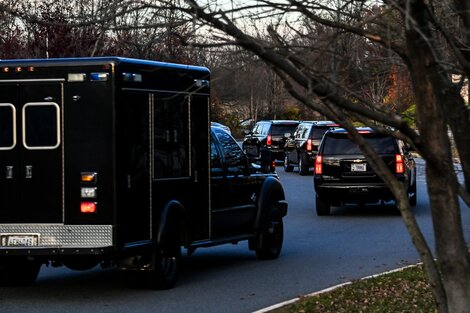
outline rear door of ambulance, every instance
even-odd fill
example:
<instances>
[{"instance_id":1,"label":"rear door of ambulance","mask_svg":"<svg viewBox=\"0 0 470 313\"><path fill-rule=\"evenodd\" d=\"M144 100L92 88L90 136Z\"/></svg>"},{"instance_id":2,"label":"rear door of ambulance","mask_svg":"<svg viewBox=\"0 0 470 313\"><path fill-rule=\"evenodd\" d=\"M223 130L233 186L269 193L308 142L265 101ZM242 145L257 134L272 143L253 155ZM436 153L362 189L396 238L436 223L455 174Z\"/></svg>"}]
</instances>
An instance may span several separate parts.
<instances>
[{"instance_id":1,"label":"rear door of ambulance","mask_svg":"<svg viewBox=\"0 0 470 313\"><path fill-rule=\"evenodd\" d=\"M63 174L61 118L63 91L63 82L59 79L1 79L0 84L0 224L16 224L61 223L63 219L62 203L63 199ZM1 245L18 246L27 246L37 244L37 239L33 233L29 235L3 236Z\"/></svg>"}]
</instances>

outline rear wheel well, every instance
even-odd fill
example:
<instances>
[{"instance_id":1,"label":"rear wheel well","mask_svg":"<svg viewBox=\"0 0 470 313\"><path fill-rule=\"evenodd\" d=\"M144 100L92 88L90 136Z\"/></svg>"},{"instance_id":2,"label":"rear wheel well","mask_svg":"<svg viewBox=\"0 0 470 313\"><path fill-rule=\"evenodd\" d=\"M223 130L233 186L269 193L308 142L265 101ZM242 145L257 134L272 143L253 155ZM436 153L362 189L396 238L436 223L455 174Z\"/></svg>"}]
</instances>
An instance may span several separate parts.
<instances>
[{"instance_id":1,"label":"rear wheel well","mask_svg":"<svg viewBox=\"0 0 470 313\"><path fill-rule=\"evenodd\" d=\"M173 200L167 203L164 207L160 216L157 233L156 240L156 244L161 244L166 236L174 236L176 235L179 239L181 244L185 246L189 245L191 239L189 230L188 225L188 216L186 211L183 205L179 201Z\"/></svg>"}]
</instances>

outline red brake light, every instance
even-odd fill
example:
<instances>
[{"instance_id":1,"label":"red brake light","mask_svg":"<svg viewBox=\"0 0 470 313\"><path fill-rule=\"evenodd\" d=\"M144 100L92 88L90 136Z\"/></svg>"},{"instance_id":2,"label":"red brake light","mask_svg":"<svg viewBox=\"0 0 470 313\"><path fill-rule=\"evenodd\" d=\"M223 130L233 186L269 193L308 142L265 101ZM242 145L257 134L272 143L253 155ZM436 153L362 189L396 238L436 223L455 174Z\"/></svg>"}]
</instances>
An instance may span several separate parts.
<instances>
[{"instance_id":1,"label":"red brake light","mask_svg":"<svg viewBox=\"0 0 470 313\"><path fill-rule=\"evenodd\" d=\"M307 151L312 151L312 139L308 139L307 141L306 148Z\"/></svg>"},{"instance_id":2,"label":"red brake light","mask_svg":"<svg viewBox=\"0 0 470 313\"><path fill-rule=\"evenodd\" d=\"M273 136L269 135L267 137L267 143L265 143L269 146L271 146L272 142L272 137Z\"/></svg>"},{"instance_id":3,"label":"red brake light","mask_svg":"<svg viewBox=\"0 0 470 313\"><path fill-rule=\"evenodd\" d=\"M97 209L97 204L94 202L81 202L80 205L80 212L83 213L96 213Z\"/></svg>"},{"instance_id":4,"label":"red brake light","mask_svg":"<svg viewBox=\"0 0 470 313\"><path fill-rule=\"evenodd\" d=\"M395 158L396 164L396 172L397 174L401 174L404 173L404 163L403 156L400 154L396 154Z\"/></svg>"},{"instance_id":5,"label":"red brake light","mask_svg":"<svg viewBox=\"0 0 470 313\"><path fill-rule=\"evenodd\" d=\"M323 159L321 155L317 155L315 159L315 170L314 168L315 174L321 175L322 173L322 163Z\"/></svg>"}]
</instances>

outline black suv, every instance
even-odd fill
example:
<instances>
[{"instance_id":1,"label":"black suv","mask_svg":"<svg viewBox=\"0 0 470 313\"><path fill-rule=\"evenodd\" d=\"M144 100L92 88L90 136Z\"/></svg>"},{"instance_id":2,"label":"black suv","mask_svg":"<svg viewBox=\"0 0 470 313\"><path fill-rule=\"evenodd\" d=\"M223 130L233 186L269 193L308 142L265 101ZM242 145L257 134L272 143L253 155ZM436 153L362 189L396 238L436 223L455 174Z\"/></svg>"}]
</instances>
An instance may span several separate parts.
<instances>
[{"instance_id":1,"label":"black suv","mask_svg":"<svg viewBox=\"0 0 470 313\"><path fill-rule=\"evenodd\" d=\"M316 193L316 210L318 215L329 215L332 205L339 205L347 203L356 203L361 204L395 200L394 196L386 185L375 173L358 147L348 136L347 132L343 129L335 129L325 133L315 160L314 173L314 186ZM397 178L407 187L409 198L411 205L416 205L416 171L415 162L410 152L402 141L390 136L375 132L370 128L357 128L358 132L362 135L384 161Z\"/></svg>"},{"instance_id":2,"label":"black suv","mask_svg":"<svg viewBox=\"0 0 470 313\"><path fill-rule=\"evenodd\" d=\"M325 132L329 129L340 126L336 123L331 121L305 121L300 123L293 134L286 140L284 162L284 170L287 172L292 172L295 164L298 166L300 175L305 175L309 173L309 169L314 165L314 158L318 151L318 147Z\"/></svg>"},{"instance_id":3,"label":"black suv","mask_svg":"<svg viewBox=\"0 0 470 313\"><path fill-rule=\"evenodd\" d=\"M300 122L291 120L266 120L257 122L251 132L246 135L243 142L242 147L246 154L252 161L257 162L267 158L271 165L272 169L274 169L273 161L278 160L284 160L284 149L286 138L285 134L292 134Z\"/></svg>"}]
</instances>

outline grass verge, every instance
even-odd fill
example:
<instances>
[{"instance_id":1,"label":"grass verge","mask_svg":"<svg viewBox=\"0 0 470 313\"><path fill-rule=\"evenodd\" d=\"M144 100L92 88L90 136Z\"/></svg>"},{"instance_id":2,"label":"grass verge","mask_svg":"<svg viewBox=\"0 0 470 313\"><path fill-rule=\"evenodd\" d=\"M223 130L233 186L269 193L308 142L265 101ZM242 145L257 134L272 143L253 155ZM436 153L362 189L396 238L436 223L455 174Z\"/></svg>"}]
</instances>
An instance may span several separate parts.
<instances>
[{"instance_id":1,"label":"grass verge","mask_svg":"<svg viewBox=\"0 0 470 313\"><path fill-rule=\"evenodd\" d=\"M414 313L430 313L437 312L436 306L427 280L421 266L416 266L403 269L403 270L366 279L356 281L328 292L315 295L302 297L299 301L287 306L271 311L273 313L314 313L318 312L325 313L340 313L344 312L351 313L401 312Z\"/></svg>"}]
</instances>

